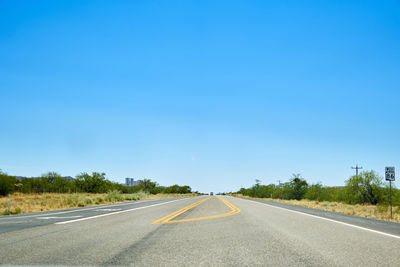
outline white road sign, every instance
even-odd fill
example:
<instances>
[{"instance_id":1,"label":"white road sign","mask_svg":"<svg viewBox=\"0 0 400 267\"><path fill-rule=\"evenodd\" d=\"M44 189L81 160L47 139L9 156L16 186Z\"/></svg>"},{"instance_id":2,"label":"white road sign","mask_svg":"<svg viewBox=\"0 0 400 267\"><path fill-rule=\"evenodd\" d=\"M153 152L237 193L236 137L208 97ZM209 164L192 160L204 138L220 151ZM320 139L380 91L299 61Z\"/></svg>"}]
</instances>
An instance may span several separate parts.
<instances>
[{"instance_id":1,"label":"white road sign","mask_svg":"<svg viewBox=\"0 0 400 267\"><path fill-rule=\"evenodd\" d=\"M395 167L385 167L385 177L387 181L395 181Z\"/></svg>"}]
</instances>

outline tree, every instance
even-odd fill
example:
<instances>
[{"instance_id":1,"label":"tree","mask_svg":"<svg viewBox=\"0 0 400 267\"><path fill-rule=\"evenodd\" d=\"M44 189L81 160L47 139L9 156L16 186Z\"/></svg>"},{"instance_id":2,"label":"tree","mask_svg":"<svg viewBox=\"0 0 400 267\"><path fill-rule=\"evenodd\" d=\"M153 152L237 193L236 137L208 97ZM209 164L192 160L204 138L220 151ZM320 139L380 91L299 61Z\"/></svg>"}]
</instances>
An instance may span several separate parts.
<instances>
[{"instance_id":1,"label":"tree","mask_svg":"<svg viewBox=\"0 0 400 267\"><path fill-rule=\"evenodd\" d=\"M47 192L56 192L60 193L65 191L65 186L67 185L68 181L59 174L55 172L47 172L49 173L42 174L41 178L43 181L45 185L45 187L44 191Z\"/></svg>"},{"instance_id":2,"label":"tree","mask_svg":"<svg viewBox=\"0 0 400 267\"><path fill-rule=\"evenodd\" d=\"M308 186L308 184L306 180L301 178L301 175L299 174L293 174L291 179L288 185L291 190L290 195L290 199L292 199L301 200L304 196L307 190Z\"/></svg>"},{"instance_id":3,"label":"tree","mask_svg":"<svg viewBox=\"0 0 400 267\"><path fill-rule=\"evenodd\" d=\"M76 176L75 182L78 189L79 188L82 192L93 193L104 193L108 191L113 189L112 186L112 182L108 181L105 177L105 173L102 173L94 172L90 175L86 173L81 173L80 175Z\"/></svg>"},{"instance_id":4,"label":"tree","mask_svg":"<svg viewBox=\"0 0 400 267\"><path fill-rule=\"evenodd\" d=\"M153 183L150 179L145 179L143 180L142 180L140 184L143 186L143 190L147 192L152 193L152 191L154 191L157 185L154 181Z\"/></svg>"},{"instance_id":5,"label":"tree","mask_svg":"<svg viewBox=\"0 0 400 267\"><path fill-rule=\"evenodd\" d=\"M182 186L179 186L178 193L183 194L191 193L191 187L186 185Z\"/></svg>"},{"instance_id":6,"label":"tree","mask_svg":"<svg viewBox=\"0 0 400 267\"><path fill-rule=\"evenodd\" d=\"M352 204L361 203L367 203L375 205L382 199L382 190L383 192L382 186L383 184L382 179L376 172L371 170L372 171L366 171L357 176L353 176L346 180L346 184L347 202Z\"/></svg>"},{"instance_id":7,"label":"tree","mask_svg":"<svg viewBox=\"0 0 400 267\"><path fill-rule=\"evenodd\" d=\"M10 193L14 192L14 185L16 184L17 180L15 177L11 176L9 176L5 173L0 170L0 195L5 196Z\"/></svg>"},{"instance_id":8,"label":"tree","mask_svg":"<svg viewBox=\"0 0 400 267\"><path fill-rule=\"evenodd\" d=\"M326 196L326 191L322 184L319 182L317 183L312 185L308 187L307 191L303 197L309 200L315 200L320 201L325 200Z\"/></svg>"}]
</instances>

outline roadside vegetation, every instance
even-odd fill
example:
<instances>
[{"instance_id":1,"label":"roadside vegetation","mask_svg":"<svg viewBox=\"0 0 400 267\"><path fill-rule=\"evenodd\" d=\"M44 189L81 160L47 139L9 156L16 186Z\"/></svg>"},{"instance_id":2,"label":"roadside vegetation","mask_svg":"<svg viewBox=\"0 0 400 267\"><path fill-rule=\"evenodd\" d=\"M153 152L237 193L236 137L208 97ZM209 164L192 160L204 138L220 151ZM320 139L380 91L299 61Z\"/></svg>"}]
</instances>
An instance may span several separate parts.
<instances>
[{"instance_id":1,"label":"roadside vegetation","mask_svg":"<svg viewBox=\"0 0 400 267\"><path fill-rule=\"evenodd\" d=\"M9 211L8 208L8 196L0 197L0 210L2 215L6 215L45 211L91 206L105 204L110 204L118 202L141 200L155 199L171 197L196 196L196 193L178 194L150 194L142 191L130 194L123 194L118 191L112 191L108 193L31 193L33 194L15 193L11 195L11 206Z\"/></svg>"},{"instance_id":2,"label":"roadside vegetation","mask_svg":"<svg viewBox=\"0 0 400 267\"><path fill-rule=\"evenodd\" d=\"M357 176L353 176L345 181L345 186L339 187L335 187L323 186L322 183L310 184L298 174L293 174L292 178L287 182L280 185L271 184L267 185L262 185L258 179L251 188L242 188L233 195L255 198L269 198L269 200L295 205L354 215L385 220L390 220L400 222L400 190L392 187L393 219L390 219L389 185L374 171L365 171Z\"/></svg>"},{"instance_id":3,"label":"roadside vegetation","mask_svg":"<svg viewBox=\"0 0 400 267\"><path fill-rule=\"evenodd\" d=\"M91 175L87 173L81 173L74 178L64 177L57 173L51 172L44 174L40 177L19 179L0 171L0 214L5 215L71 208L113 203L118 202L182 196L194 196L200 194L197 192L193 192L189 186L172 185L167 187L161 186L149 179L144 179L134 186L128 186L116 183L107 179L105 173L101 173L93 172ZM8 195L11 194L11 205L8 210Z\"/></svg>"}]
</instances>

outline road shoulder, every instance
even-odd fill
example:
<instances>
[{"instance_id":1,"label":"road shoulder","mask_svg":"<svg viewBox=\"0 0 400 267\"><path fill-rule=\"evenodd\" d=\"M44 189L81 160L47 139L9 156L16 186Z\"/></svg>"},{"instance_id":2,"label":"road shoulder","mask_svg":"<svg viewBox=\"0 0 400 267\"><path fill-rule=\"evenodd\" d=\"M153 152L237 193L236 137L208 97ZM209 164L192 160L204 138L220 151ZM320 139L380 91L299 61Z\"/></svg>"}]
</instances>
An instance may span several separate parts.
<instances>
[{"instance_id":1,"label":"road shoulder","mask_svg":"<svg viewBox=\"0 0 400 267\"><path fill-rule=\"evenodd\" d=\"M314 209L277 202L274 202L266 200L245 198L243 197L234 197L241 199L260 203L275 207L281 208L298 212L323 218L336 221L343 223L365 228L376 231L378 231L400 237L400 223L384 221L376 219L368 218L340 213L338 213L316 209Z\"/></svg>"}]
</instances>

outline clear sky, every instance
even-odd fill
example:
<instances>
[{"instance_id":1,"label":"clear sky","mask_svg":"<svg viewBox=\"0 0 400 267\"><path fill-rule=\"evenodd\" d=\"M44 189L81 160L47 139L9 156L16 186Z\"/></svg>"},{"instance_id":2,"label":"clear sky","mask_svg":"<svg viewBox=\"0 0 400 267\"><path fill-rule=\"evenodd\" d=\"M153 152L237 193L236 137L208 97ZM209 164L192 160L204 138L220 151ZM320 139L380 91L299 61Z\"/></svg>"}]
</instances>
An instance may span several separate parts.
<instances>
[{"instance_id":1,"label":"clear sky","mask_svg":"<svg viewBox=\"0 0 400 267\"><path fill-rule=\"evenodd\" d=\"M355 172L350 167L358 163L367 170L374 169L383 176L385 166L395 166L400 174L400 1L161 1L0 1L0 169L12 175L36 176L48 171L74 176L81 172L103 171L111 181L123 182L125 177L154 179L162 185L186 184L201 192L237 191L241 186L251 186L257 178L265 184L287 181L293 173L299 173L310 182L320 181L326 185L340 185Z\"/></svg>"}]
</instances>

